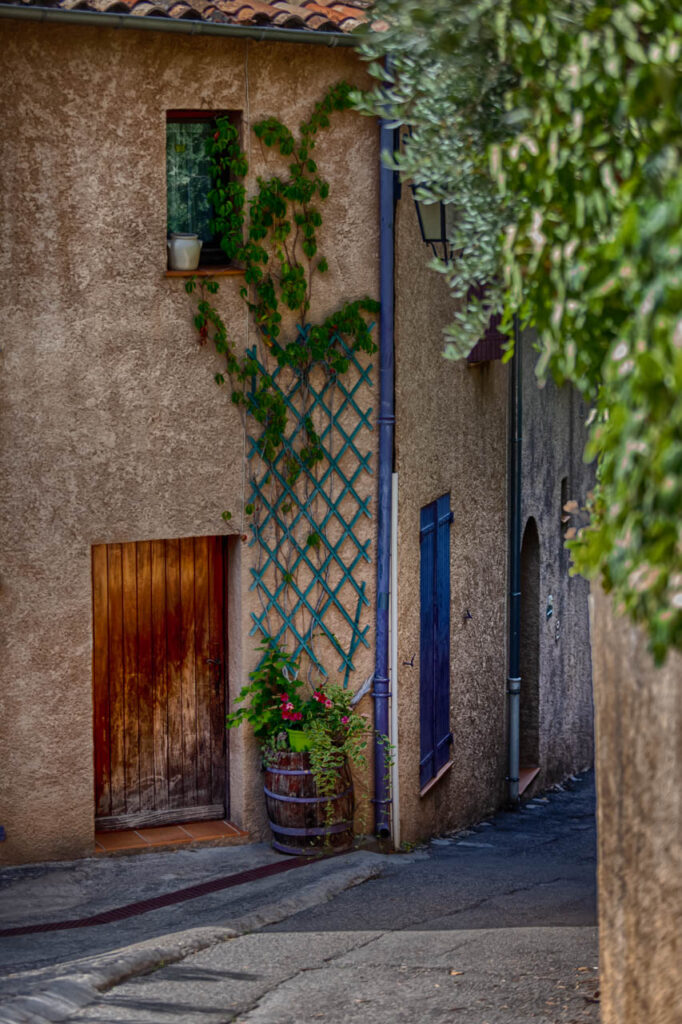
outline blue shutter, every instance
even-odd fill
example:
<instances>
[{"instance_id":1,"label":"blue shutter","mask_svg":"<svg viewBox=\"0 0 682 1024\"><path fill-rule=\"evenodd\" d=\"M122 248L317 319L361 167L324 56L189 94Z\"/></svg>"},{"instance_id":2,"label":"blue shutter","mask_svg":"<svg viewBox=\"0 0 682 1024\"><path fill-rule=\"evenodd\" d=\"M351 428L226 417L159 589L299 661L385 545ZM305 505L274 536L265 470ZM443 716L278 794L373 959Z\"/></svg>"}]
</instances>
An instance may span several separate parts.
<instances>
[{"instance_id":1,"label":"blue shutter","mask_svg":"<svg viewBox=\"0 0 682 1024\"><path fill-rule=\"evenodd\" d=\"M434 706L434 720L435 774L449 761L449 749L452 742L452 734L450 730L450 525L452 521L452 514L450 510L450 495L445 495L437 500L437 527L435 589L435 605Z\"/></svg>"},{"instance_id":2,"label":"blue shutter","mask_svg":"<svg viewBox=\"0 0 682 1024\"><path fill-rule=\"evenodd\" d=\"M435 775L434 708L434 590L436 547L436 504L432 503L421 510L420 527L420 789Z\"/></svg>"},{"instance_id":3,"label":"blue shutter","mask_svg":"<svg viewBox=\"0 0 682 1024\"><path fill-rule=\"evenodd\" d=\"M452 520L449 495L445 495L421 510L420 531L420 788L424 787L448 761L452 735L450 729L450 527Z\"/></svg>"}]
</instances>

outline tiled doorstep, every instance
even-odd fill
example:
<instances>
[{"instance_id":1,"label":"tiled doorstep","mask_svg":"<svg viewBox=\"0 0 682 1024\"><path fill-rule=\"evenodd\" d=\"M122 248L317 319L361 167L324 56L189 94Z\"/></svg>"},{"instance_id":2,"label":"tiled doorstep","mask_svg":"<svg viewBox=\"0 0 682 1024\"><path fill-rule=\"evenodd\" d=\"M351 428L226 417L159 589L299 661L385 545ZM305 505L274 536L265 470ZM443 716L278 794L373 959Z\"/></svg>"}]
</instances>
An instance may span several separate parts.
<instances>
[{"instance_id":1,"label":"tiled doorstep","mask_svg":"<svg viewBox=\"0 0 682 1024\"><path fill-rule=\"evenodd\" d=\"M96 832L95 837L95 854L133 853L170 848L181 845L241 845L249 841L249 833L226 821L204 821L175 825L107 832Z\"/></svg>"},{"instance_id":2,"label":"tiled doorstep","mask_svg":"<svg viewBox=\"0 0 682 1024\"><path fill-rule=\"evenodd\" d=\"M531 784L539 773L541 769L537 766L525 766L519 768L519 795L521 795Z\"/></svg>"}]
</instances>

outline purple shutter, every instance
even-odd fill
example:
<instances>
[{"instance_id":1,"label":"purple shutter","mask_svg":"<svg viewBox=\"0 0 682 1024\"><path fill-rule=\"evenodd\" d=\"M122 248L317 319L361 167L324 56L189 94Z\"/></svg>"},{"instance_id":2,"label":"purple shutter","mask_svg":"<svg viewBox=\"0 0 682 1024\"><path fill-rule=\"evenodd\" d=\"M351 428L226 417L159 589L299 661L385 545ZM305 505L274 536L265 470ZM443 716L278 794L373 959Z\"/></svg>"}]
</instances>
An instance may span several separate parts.
<instances>
[{"instance_id":1,"label":"purple shutter","mask_svg":"<svg viewBox=\"0 0 682 1024\"><path fill-rule=\"evenodd\" d=\"M501 359L504 353L504 347L510 339L500 332L498 328L501 321L501 314L496 314L491 317L485 333L476 344L467 357L467 362L472 363Z\"/></svg>"},{"instance_id":2,"label":"purple shutter","mask_svg":"<svg viewBox=\"0 0 682 1024\"><path fill-rule=\"evenodd\" d=\"M468 364L501 359L504 353L503 349L510 339L498 330L502 317L501 313L496 313L490 317L485 333L478 341L467 357ZM481 300L485 295L487 286L473 286L469 289L468 297L475 295Z\"/></svg>"},{"instance_id":3,"label":"purple shutter","mask_svg":"<svg viewBox=\"0 0 682 1024\"><path fill-rule=\"evenodd\" d=\"M421 509L420 530L420 788L424 787L448 761L452 735L450 729L450 527L452 519L448 494Z\"/></svg>"}]
</instances>

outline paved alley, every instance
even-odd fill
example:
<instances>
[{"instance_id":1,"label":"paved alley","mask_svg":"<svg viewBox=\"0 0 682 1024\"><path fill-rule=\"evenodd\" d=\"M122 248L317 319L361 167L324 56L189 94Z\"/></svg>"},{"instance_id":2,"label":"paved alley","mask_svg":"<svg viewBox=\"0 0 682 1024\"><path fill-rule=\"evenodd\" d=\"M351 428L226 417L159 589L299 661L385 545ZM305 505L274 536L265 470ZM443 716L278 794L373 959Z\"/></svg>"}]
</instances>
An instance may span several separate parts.
<instances>
[{"instance_id":1,"label":"paved alley","mask_svg":"<svg viewBox=\"0 0 682 1024\"><path fill-rule=\"evenodd\" d=\"M368 881L269 926L216 943L174 964L157 963L156 968L111 989L67 1019L84 1024L172 1024L296 1024L309 1021L336 1024L455 1021L464 1024L597 1024L598 1003L593 774L589 772L564 788L530 802L519 813L502 813L465 834L433 840L428 847L405 856L351 855L376 858L382 868ZM191 927L196 921L191 900L176 911L175 926ZM287 885L304 889L306 869L286 873ZM221 920L221 894L215 894L212 920ZM222 908L225 927L238 908L233 894L230 912Z\"/></svg>"}]
</instances>

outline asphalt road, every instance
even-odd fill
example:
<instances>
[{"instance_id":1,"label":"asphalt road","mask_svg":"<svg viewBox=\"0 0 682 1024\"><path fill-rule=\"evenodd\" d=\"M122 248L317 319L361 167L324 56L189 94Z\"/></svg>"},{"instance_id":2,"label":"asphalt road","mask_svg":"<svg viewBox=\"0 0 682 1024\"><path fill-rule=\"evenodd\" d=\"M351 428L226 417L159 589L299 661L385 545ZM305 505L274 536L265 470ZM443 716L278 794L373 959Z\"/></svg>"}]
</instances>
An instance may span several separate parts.
<instances>
[{"instance_id":1,"label":"asphalt road","mask_svg":"<svg viewBox=\"0 0 682 1024\"><path fill-rule=\"evenodd\" d=\"M383 875L272 926L224 942L120 985L68 1019L76 1022L131 1024L301 1024L405 1024L425 1021L439 1024L598 1024L594 801L593 776L587 773L569 788L530 803L521 812L500 814L468 834L433 841L421 855L386 857Z\"/></svg>"}]
</instances>

